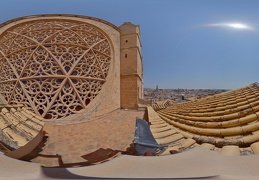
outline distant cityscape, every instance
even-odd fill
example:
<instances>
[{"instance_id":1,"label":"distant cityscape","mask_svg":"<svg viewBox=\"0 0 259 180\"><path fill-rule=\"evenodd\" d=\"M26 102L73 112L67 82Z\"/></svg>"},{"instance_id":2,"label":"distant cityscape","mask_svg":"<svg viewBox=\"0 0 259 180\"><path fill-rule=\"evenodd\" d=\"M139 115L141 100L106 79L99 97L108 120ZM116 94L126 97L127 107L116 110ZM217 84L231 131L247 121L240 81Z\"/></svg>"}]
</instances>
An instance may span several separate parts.
<instances>
[{"instance_id":1,"label":"distant cityscape","mask_svg":"<svg viewBox=\"0 0 259 180\"><path fill-rule=\"evenodd\" d=\"M155 89L151 88L144 88L144 98L145 100L149 100L154 102L161 101L169 99L177 102L188 101L190 101L202 98L208 96L214 95L220 93L228 91L228 89L179 89L181 88L175 89L160 89L157 85Z\"/></svg>"}]
</instances>

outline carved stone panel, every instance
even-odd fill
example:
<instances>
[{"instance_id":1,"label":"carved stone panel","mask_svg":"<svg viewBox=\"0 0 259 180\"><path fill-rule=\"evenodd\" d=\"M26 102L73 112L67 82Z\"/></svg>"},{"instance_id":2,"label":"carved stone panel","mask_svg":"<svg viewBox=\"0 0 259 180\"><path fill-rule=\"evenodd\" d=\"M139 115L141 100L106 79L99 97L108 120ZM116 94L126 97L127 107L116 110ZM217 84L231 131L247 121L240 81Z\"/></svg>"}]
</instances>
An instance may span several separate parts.
<instances>
[{"instance_id":1,"label":"carved stone panel","mask_svg":"<svg viewBox=\"0 0 259 180\"><path fill-rule=\"evenodd\" d=\"M112 57L110 42L102 30L88 23L74 20L62 19L40 19L22 23L12 26L3 32L0 36L0 92L5 98L9 104L23 104L38 114L47 119L58 119L75 113L83 109L97 96L106 80Z\"/></svg>"}]
</instances>

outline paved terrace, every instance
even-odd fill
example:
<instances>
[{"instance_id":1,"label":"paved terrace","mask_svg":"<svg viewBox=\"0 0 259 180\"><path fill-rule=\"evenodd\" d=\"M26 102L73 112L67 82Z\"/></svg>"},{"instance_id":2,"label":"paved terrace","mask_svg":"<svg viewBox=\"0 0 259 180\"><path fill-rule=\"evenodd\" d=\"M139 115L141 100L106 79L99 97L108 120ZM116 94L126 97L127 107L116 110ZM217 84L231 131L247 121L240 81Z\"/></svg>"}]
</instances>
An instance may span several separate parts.
<instances>
[{"instance_id":1,"label":"paved terrace","mask_svg":"<svg viewBox=\"0 0 259 180\"><path fill-rule=\"evenodd\" d=\"M119 109L112 112L92 120L87 121L74 124L60 123L56 125L52 123L46 123L43 130L46 131L48 137L44 143L29 157L25 160L31 160L32 162L36 162L48 167L63 166L70 166L87 165L92 162L99 161L116 155L121 151L125 151L130 145L134 139L135 125L136 117L143 117L145 111L129 110L121 110Z\"/></svg>"}]
</instances>

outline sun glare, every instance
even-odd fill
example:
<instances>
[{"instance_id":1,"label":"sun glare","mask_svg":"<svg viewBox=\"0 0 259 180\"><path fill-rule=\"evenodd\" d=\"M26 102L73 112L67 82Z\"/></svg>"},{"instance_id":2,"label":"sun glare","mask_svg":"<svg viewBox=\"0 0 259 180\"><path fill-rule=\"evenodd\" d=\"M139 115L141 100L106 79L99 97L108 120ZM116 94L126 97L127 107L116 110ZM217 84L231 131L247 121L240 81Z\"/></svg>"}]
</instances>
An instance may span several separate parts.
<instances>
[{"instance_id":1,"label":"sun glare","mask_svg":"<svg viewBox=\"0 0 259 180\"><path fill-rule=\"evenodd\" d=\"M234 29L243 30L251 30L255 29L253 27L243 23L211 23L213 24L208 24L205 26L212 27L225 27Z\"/></svg>"}]
</instances>

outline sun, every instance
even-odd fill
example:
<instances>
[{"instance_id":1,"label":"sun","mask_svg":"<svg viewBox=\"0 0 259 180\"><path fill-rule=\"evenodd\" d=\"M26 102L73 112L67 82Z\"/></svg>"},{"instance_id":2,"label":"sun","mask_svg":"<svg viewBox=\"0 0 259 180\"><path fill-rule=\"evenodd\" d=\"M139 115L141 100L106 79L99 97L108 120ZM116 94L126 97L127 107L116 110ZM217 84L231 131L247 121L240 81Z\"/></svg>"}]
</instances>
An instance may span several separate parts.
<instances>
[{"instance_id":1,"label":"sun","mask_svg":"<svg viewBox=\"0 0 259 180\"><path fill-rule=\"evenodd\" d=\"M238 29L251 29L251 27L245 24L239 23L228 23L225 25L231 28Z\"/></svg>"}]
</instances>

